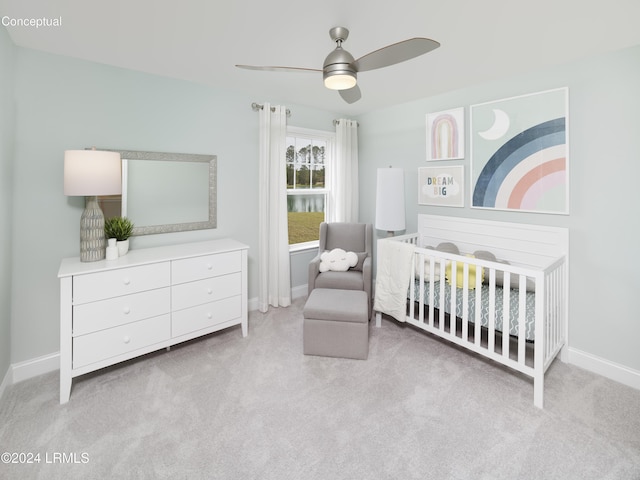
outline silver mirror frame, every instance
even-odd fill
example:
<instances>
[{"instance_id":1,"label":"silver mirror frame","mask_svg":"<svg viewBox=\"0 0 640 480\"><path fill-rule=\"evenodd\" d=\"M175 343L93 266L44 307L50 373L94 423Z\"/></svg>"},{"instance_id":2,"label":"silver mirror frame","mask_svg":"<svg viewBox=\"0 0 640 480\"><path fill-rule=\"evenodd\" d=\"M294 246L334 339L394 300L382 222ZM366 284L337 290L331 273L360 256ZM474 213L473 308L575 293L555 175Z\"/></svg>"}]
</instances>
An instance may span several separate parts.
<instances>
[{"instance_id":1,"label":"silver mirror frame","mask_svg":"<svg viewBox=\"0 0 640 480\"><path fill-rule=\"evenodd\" d=\"M145 226L135 226L135 221L132 236L155 234L169 233L217 228L217 156L213 155L155 152L123 150L110 150L120 153L123 165L123 180L122 191L126 193L128 185L127 164L127 160L148 160L182 162L205 162L209 164L209 212L208 221ZM122 194L122 216L126 216L127 209L126 194Z\"/></svg>"}]
</instances>

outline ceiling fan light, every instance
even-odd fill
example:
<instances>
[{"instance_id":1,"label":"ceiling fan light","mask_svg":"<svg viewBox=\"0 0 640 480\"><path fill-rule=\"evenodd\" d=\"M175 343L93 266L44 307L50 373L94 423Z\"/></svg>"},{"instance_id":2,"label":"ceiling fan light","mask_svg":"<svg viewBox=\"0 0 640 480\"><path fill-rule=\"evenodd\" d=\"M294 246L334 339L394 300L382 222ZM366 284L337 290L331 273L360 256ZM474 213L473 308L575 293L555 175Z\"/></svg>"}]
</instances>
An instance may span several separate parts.
<instances>
[{"instance_id":1,"label":"ceiling fan light","mask_svg":"<svg viewBox=\"0 0 640 480\"><path fill-rule=\"evenodd\" d=\"M325 87L334 90L344 90L349 89L355 86L357 82L357 74L353 64L354 60L352 55L340 46L341 40L338 40L338 46L326 58L323 65L323 78Z\"/></svg>"},{"instance_id":2,"label":"ceiling fan light","mask_svg":"<svg viewBox=\"0 0 640 480\"><path fill-rule=\"evenodd\" d=\"M356 85L357 81L356 75L350 72L332 72L324 75L324 83L325 87L334 90L344 90L352 88Z\"/></svg>"}]
</instances>

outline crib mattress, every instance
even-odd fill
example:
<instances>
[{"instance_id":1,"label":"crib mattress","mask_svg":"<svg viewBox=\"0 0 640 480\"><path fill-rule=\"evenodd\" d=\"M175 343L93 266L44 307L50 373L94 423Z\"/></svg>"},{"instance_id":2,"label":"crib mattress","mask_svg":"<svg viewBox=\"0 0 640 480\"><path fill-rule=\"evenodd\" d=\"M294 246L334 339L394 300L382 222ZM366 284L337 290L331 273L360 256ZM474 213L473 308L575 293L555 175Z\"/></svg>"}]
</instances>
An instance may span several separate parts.
<instances>
[{"instance_id":1,"label":"crib mattress","mask_svg":"<svg viewBox=\"0 0 640 480\"><path fill-rule=\"evenodd\" d=\"M532 342L535 337L535 293L526 291L525 320L525 339ZM519 336L519 290L509 288L509 335ZM495 286L495 327L497 331L503 332L504 291L502 287ZM483 327L489 327L489 309L490 287L482 283L481 291L480 320ZM471 288L468 292L468 316L470 323L475 323L476 315L476 290ZM462 288L456 288L456 316L462 318L464 297ZM451 315L451 286L445 282L444 288L445 293L444 311ZM434 308L441 309L440 294L440 281L434 281ZM416 280L414 286L415 301L420 301L420 282ZM429 282L424 282L424 294L425 304L429 303Z\"/></svg>"}]
</instances>

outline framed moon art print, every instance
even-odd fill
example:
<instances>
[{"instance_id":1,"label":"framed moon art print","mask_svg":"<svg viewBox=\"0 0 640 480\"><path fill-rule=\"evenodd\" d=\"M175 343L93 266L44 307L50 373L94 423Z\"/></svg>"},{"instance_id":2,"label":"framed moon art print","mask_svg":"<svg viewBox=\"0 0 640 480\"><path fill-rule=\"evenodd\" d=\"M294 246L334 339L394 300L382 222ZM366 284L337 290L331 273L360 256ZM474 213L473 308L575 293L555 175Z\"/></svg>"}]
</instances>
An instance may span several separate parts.
<instances>
[{"instance_id":1,"label":"framed moon art print","mask_svg":"<svg viewBox=\"0 0 640 480\"><path fill-rule=\"evenodd\" d=\"M470 178L471 208L479 208L555 214L569 214L568 88L561 88L470 106L471 167Z\"/></svg>"}]
</instances>

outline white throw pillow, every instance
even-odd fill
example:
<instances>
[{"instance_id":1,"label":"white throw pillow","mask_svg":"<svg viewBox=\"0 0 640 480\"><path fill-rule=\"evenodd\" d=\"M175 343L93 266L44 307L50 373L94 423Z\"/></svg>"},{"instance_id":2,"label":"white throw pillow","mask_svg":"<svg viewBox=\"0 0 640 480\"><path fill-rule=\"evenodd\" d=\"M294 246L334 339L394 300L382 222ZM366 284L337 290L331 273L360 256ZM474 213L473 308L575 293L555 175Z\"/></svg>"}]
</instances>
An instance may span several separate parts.
<instances>
[{"instance_id":1,"label":"white throw pillow","mask_svg":"<svg viewBox=\"0 0 640 480\"><path fill-rule=\"evenodd\" d=\"M319 272L334 271L339 271L343 272L349 270L349 268L357 266L358 260L358 255L354 252L347 252L342 249L337 248L330 251L326 251L321 254L321 262L319 266Z\"/></svg>"}]
</instances>

